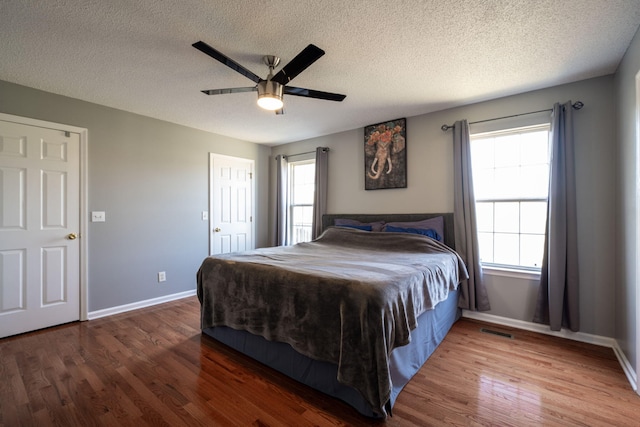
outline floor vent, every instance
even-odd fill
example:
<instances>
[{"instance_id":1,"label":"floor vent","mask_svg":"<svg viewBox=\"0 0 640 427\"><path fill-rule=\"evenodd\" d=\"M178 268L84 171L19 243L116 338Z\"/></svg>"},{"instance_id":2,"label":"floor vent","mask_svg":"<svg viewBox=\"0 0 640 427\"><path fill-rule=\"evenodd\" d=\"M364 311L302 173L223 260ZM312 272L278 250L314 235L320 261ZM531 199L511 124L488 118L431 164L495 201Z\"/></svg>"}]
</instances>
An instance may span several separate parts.
<instances>
[{"instance_id":1,"label":"floor vent","mask_svg":"<svg viewBox=\"0 0 640 427\"><path fill-rule=\"evenodd\" d=\"M485 328L481 328L480 331L483 333L490 334L510 339L514 339L513 335L509 333L502 332L489 329Z\"/></svg>"}]
</instances>

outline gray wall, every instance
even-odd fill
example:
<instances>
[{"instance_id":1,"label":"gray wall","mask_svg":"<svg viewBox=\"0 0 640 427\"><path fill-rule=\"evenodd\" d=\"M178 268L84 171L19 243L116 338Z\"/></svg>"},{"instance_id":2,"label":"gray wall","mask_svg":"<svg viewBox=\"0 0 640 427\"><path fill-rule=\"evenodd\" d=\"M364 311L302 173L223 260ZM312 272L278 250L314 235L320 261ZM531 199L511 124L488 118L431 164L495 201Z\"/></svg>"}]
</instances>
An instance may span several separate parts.
<instances>
[{"instance_id":1,"label":"gray wall","mask_svg":"<svg viewBox=\"0 0 640 427\"><path fill-rule=\"evenodd\" d=\"M195 285L194 274L208 249L208 224L200 220L200 212L207 209L208 192L207 177L209 152L254 159L256 163L256 246L265 246L271 241L269 219L273 217L273 197L275 154L298 154L322 145L331 147L328 209L330 213L399 213L451 211L453 207L452 133L440 131L440 125L464 118L473 121L548 108L556 101L582 100L587 106L575 114L580 242L581 318L583 332L618 338L631 361L635 352L635 247L624 240L635 233L635 206L628 206L635 174L634 115L621 116L618 159L615 148L614 88L618 93L620 107L633 105L633 78L640 62L637 36L615 81L609 76L541 90L458 108L407 118L408 189L364 191L363 130L358 129L276 147L266 147L0 81L0 112L89 128L89 210L106 210L107 223L89 223L89 310L93 311L192 289ZM491 314L529 321L535 304L536 281L492 276L487 281L493 307ZM616 279L617 305L614 300L611 273L617 266L624 272ZM618 191L618 245L615 244L616 178ZM156 282L156 272L167 271L168 281L162 285ZM622 255L616 263L616 249ZM616 173L616 162L622 165Z\"/></svg>"},{"instance_id":2,"label":"gray wall","mask_svg":"<svg viewBox=\"0 0 640 427\"><path fill-rule=\"evenodd\" d=\"M616 206L617 242L616 249L618 254L616 266L616 310L615 314L616 338L627 358L634 366L635 373L639 373L637 346L638 337L636 295L638 285L636 275L638 256L636 252L636 244L638 213L636 203L637 148L636 119L638 113L636 107L636 85L635 78L640 70L640 30L635 36L616 73L615 84L617 107L617 179Z\"/></svg>"},{"instance_id":3,"label":"gray wall","mask_svg":"<svg viewBox=\"0 0 640 427\"><path fill-rule=\"evenodd\" d=\"M261 247L267 244L268 164L270 148L86 102L0 81L0 112L81 127L88 128L88 210L106 211L106 223L88 223L88 310L94 311L195 289L195 275L203 258L208 254L208 222L201 220L201 212L208 209L208 158L210 152L256 160L256 244ZM166 270L168 281L158 284L156 273Z\"/></svg>"},{"instance_id":4,"label":"gray wall","mask_svg":"<svg viewBox=\"0 0 640 427\"><path fill-rule=\"evenodd\" d=\"M612 75L448 110L407 118L408 189L364 191L364 178L363 129L359 129L279 146L272 149L272 156L279 154L293 154L311 150L318 146L330 146L328 213L405 213L453 211L452 134L439 130L442 124L451 124L456 120L466 118L473 121L550 108L556 102L581 100L586 106L575 114L575 127L579 217L578 226L580 232L581 328L583 332L610 337L614 336L614 298L611 275L615 265L614 244L615 184L614 93ZM520 320L531 321L537 293L537 282L530 280L493 276L486 279L493 309L488 313ZM275 181L272 167L270 192L273 198Z\"/></svg>"}]
</instances>

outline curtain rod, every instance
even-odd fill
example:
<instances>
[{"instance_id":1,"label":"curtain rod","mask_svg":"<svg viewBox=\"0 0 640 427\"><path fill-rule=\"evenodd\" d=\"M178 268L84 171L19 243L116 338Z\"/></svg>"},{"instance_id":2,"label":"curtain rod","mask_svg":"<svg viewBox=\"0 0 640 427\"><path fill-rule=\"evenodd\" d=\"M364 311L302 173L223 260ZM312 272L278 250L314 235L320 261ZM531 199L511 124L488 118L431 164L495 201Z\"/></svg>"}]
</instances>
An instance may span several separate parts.
<instances>
[{"instance_id":1,"label":"curtain rod","mask_svg":"<svg viewBox=\"0 0 640 427\"><path fill-rule=\"evenodd\" d=\"M308 154L316 153L315 149L314 151L311 151L299 153L288 155L281 155L286 159L292 157ZM323 152L327 152L331 149L328 147L321 147Z\"/></svg>"},{"instance_id":2,"label":"curtain rod","mask_svg":"<svg viewBox=\"0 0 640 427\"><path fill-rule=\"evenodd\" d=\"M501 117L471 122L468 124L475 124L509 118L545 112L550 112L554 109L546 109L544 110L539 110L537 111L518 114ZM580 101L575 102L571 106L576 110L580 110L585 104ZM441 126L441 130L444 131L454 128L454 125L447 125L445 124Z\"/></svg>"}]
</instances>

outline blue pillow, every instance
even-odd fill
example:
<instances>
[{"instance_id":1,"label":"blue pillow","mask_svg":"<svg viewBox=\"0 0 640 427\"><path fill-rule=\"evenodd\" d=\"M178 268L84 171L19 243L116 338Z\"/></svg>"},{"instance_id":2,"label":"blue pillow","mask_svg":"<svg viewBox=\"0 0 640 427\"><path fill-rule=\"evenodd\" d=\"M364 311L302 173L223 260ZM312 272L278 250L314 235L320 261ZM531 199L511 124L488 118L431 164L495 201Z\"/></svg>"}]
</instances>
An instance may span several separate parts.
<instances>
[{"instance_id":1,"label":"blue pillow","mask_svg":"<svg viewBox=\"0 0 640 427\"><path fill-rule=\"evenodd\" d=\"M389 222L385 225L395 227L417 229L432 229L441 236L444 236L444 216L439 216L417 221Z\"/></svg>"},{"instance_id":2,"label":"blue pillow","mask_svg":"<svg viewBox=\"0 0 640 427\"><path fill-rule=\"evenodd\" d=\"M442 240L441 236L434 230L432 229L405 228L399 227L389 226L388 223L385 227L385 232L399 232L417 234L423 235L434 239L438 241Z\"/></svg>"},{"instance_id":3,"label":"blue pillow","mask_svg":"<svg viewBox=\"0 0 640 427\"><path fill-rule=\"evenodd\" d=\"M340 227L344 227L357 229L367 231L372 231L373 227L370 225L362 225L348 224L350 225L344 224L346 225L340 225Z\"/></svg>"}]
</instances>

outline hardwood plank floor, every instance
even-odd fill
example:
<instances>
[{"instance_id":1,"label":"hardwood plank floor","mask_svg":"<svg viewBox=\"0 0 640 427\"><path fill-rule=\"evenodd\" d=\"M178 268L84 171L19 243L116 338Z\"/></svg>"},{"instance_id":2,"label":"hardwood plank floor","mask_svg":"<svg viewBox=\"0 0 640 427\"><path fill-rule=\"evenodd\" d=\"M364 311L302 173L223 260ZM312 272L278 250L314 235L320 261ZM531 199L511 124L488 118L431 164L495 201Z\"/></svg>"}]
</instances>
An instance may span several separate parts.
<instances>
[{"instance_id":1,"label":"hardwood plank floor","mask_svg":"<svg viewBox=\"0 0 640 427\"><path fill-rule=\"evenodd\" d=\"M413 426L528 426L547 425L570 426L640 426L640 397L632 391L611 349L462 319L456 323L445 340L398 397L393 416L385 421L374 421L361 416L345 404L299 384L200 334L199 326L199 306L194 297L140 310L86 322L70 324L0 340L0 426L179 426L183 425L224 426ZM513 339L481 333L480 327L513 333Z\"/></svg>"}]
</instances>

